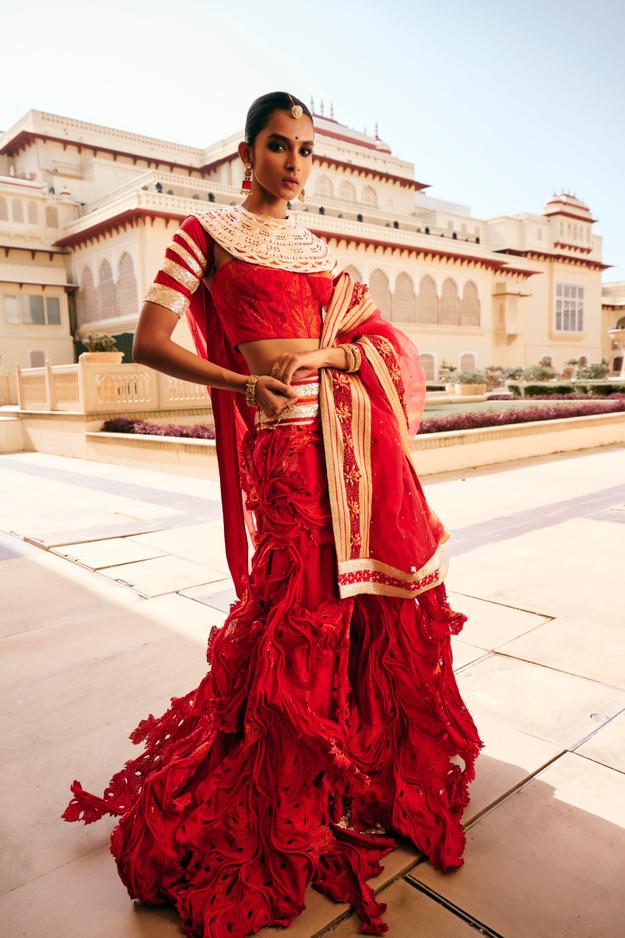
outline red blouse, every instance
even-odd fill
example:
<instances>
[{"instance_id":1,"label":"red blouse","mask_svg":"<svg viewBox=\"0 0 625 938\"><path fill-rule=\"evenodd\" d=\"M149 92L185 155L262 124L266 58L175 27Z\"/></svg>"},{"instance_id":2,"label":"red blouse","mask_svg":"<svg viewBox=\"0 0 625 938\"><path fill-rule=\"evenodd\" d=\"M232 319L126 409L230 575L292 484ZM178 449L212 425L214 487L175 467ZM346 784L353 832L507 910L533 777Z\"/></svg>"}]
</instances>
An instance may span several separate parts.
<instances>
[{"instance_id":1,"label":"red blouse","mask_svg":"<svg viewBox=\"0 0 625 938\"><path fill-rule=\"evenodd\" d=\"M215 307L222 321L224 331L234 348L242 342L273 338L320 338L322 323L321 308L329 302L333 289L333 279L329 270L310 273L295 272L253 263L234 258L215 270L214 261L214 240L194 215L185 218L166 250L164 261L144 299L166 307L180 316L186 311L190 298L206 275L214 271L209 286Z\"/></svg>"}]
</instances>

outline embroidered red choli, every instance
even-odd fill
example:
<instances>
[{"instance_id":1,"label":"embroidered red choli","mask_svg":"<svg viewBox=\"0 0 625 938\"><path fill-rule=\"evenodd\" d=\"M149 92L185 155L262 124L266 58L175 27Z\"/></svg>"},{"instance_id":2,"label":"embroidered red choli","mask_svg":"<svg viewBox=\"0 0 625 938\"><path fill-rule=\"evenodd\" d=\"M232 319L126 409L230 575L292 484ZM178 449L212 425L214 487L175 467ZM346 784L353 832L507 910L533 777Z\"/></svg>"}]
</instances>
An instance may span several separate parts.
<instances>
[{"instance_id":1,"label":"embroidered red choli","mask_svg":"<svg viewBox=\"0 0 625 938\"><path fill-rule=\"evenodd\" d=\"M320 338L322 325L321 308L329 302L333 288L333 279L329 271L306 273L274 268L234 258L215 270L214 259L214 241L195 216L187 216L175 234L165 253L164 262L145 298L168 308L180 315L186 310L190 297L198 287L202 277L208 279L213 271L209 286L214 304L228 339L234 347L243 342L274 338Z\"/></svg>"}]
</instances>

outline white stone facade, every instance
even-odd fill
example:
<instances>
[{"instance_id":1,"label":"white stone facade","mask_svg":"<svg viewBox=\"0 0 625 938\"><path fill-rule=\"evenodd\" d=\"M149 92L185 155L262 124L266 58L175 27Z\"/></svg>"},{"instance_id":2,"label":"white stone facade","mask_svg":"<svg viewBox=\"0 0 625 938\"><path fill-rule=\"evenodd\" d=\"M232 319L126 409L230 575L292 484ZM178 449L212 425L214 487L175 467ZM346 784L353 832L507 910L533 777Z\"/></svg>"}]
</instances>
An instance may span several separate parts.
<instances>
[{"instance_id":1,"label":"white stone facade","mask_svg":"<svg viewBox=\"0 0 625 938\"><path fill-rule=\"evenodd\" d=\"M386 142L315 114L315 155L304 206L296 199L292 208L313 231L329 240L342 265L368 283L383 314L410 335L420 351L429 378L437 379L441 364L461 367L528 366L549 355L556 369L583 355L590 363L606 358L613 374L620 370L619 353L606 331L623 318L621 284L602 285L602 237L593 233L593 217L582 201L564 192L548 200L543 212L476 220L465 206L429 197L414 173L414 164L395 158ZM199 150L31 109L15 126L0 135L0 235L2 274L0 278L0 369L73 362L72 338L91 330L133 334L144 294L160 266L164 250L179 222L202 202L229 204L241 201L242 164L236 151L242 132ZM192 349L184 319L176 328L175 339Z\"/></svg>"}]
</instances>

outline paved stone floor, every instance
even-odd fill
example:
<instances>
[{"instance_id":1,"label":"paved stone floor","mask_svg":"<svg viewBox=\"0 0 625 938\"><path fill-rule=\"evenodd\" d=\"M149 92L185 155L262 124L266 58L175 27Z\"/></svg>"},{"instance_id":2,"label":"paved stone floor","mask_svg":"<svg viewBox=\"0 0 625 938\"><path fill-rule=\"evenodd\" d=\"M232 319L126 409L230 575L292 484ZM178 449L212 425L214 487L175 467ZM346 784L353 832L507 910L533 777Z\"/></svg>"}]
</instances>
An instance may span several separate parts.
<instances>
[{"instance_id":1,"label":"paved stone floor","mask_svg":"<svg viewBox=\"0 0 625 938\"><path fill-rule=\"evenodd\" d=\"M464 867L442 875L407 843L384 859L384 872L373 883L386 902L391 938L458 938L478 934L511 938L621 938L625 933L625 595L625 448L607 447L422 478L427 497L450 531L448 589L453 607L470 616L461 634L452 639L454 665L461 692L485 741L463 822L468 833ZM0 456L0 559L3 732L1 750L0 933L7 938L153 938L181 935L174 910L132 903L117 876L107 845L113 818L88 827L59 821L74 776L97 793L136 750L127 734L149 712L162 713L171 698L197 685L205 671L205 643L211 625L222 623L234 594L224 555L218 482L29 452ZM264 929L262 936L359 935L358 919L310 888L305 912L287 929Z\"/></svg>"}]
</instances>

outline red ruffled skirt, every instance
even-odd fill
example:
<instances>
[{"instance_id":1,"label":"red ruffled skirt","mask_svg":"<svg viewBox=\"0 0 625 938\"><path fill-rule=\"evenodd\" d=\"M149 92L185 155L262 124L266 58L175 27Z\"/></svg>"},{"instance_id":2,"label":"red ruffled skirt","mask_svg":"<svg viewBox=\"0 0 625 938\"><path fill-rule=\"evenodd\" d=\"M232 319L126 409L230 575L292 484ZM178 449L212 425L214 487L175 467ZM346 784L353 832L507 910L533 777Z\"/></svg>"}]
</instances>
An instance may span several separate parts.
<instances>
[{"instance_id":1,"label":"red ruffled skirt","mask_svg":"<svg viewBox=\"0 0 625 938\"><path fill-rule=\"evenodd\" d=\"M381 934L389 928L381 918L387 904L377 901L368 880L381 872L380 860L398 845L394 833L406 838L441 871L461 866L466 837L461 822L482 741L459 693L453 671L450 635L459 633L467 617L449 608L444 583L411 599L362 594L340 600L319 415L298 422L256 425L245 437L242 473L248 507L255 511L258 531L248 593L233 604L222 627L213 627L208 638L208 672L197 688L176 699L161 717L147 716L129 737L144 750L114 775L101 798L84 791L77 780L70 786L74 796L61 817L91 823L107 813L120 816L109 847L130 896L149 904L172 903L179 912L183 934L200 938L243 938L267 926L287 926L305 908L304 895L309 883L333 899L356 907L363 933Z\"/></svg>"}]
</instances>

